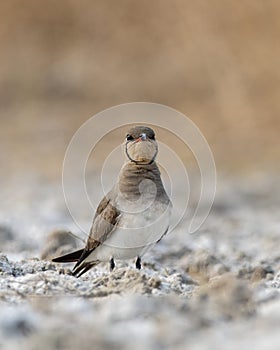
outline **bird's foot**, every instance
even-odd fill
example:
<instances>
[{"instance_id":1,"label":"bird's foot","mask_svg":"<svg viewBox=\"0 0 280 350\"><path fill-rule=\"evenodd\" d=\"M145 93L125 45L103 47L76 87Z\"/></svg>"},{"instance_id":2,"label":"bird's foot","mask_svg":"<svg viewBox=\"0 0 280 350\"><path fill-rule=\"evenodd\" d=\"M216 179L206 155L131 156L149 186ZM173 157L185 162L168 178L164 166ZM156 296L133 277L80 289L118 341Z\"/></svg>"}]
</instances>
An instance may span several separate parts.
<instances>
[{"instance_id":1,"label":"bird's foot","mask_svg":"<svg viewBox=\"0 0 280 350\"><path fill-rule=\"evenodd\" d=\"M110 260L110 271L112 272L114 270L115 266L114 258L112 257Z\"/></svg>"},{"instance_id":2,"label":"bird's foot","mask_svg":"<svg viewBox=\"0 0 280 350\"><path fill-rule=\"evenodd\" d=\"M138 256L135 264L136 268L140 270L141 268L141 258Z\"/></svg>"}]
</instances>

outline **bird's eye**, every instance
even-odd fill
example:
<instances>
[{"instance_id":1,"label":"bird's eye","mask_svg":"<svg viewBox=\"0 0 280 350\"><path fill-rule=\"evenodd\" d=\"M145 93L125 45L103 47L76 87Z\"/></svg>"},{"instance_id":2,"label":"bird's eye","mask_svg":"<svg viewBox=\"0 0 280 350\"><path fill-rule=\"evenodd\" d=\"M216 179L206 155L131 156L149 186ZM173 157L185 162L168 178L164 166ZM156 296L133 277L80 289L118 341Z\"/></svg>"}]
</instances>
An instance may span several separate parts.
<instances>
[{"instance_id":1,"label":"bird's eye","mask_svg":"<svg viewBox=\"0 0 280 350\"><path fill-rule=\"evenodd\" d=\"M132 141L134 138L130 135L128 134L126 137L127 142L128 141Z\"/></svg>"},{"instance_id":2,"label":"bird's eye","mask_svg":"<svg viewBox=\"0 0 280 350\"><path fill-rule=\"evenodd\" d=\"M149 139L155 140L155 134L154 134L148 138L151 138Z\"/></svg>"}]
</instances>

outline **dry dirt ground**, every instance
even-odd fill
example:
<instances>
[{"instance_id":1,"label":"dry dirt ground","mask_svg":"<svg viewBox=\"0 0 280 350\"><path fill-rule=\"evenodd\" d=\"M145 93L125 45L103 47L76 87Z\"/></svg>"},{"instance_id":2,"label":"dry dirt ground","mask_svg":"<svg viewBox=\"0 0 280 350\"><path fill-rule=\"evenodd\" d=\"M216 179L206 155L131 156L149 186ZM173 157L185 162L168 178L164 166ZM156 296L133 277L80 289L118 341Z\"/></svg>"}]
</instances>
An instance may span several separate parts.
<instances>
[{"instance_id":1,"label":"dry dirt ground","mask_svg":"<svg viewBox=\"0 0 280 350\"><path fill-rule=\"evenodd\" d=\"M240 349L271 350L280 349L280 257L279 190L280 126L279 109L280 1L157 1L49 0L43 3L36 0L11 0L0 2L0 303L0 349L135 349ZM83 244L64 233L69 230L84 239L66 209L60 183L63 159L69 141L80 125L93 115L115 105L137 101L149 101L168 105L189 116L201 130L213 151L218 170L217 196L209 217L197 233L188 235L188 219L183 222L145 257L142 271L135 270L133 262L118 263L115 271L110 273L107 266L100 265L78 280L70 275L70 266L61 266L50 262L49 258ZM120 143L124 130L116 130L97 150L98 156L105 155ZM75 208L88 228L93 214L85 214L84 204L77 192ZM186 186L178 175L179 188L173 195L182 201L180 189ZM189 167L189 155L183 147L181 155ZM91 189L93 196L100 199L97 186ZM162 132L159 139L167 141L168 136ZM175 144L175 150L180 153L180 144ZM96 164L91 161L93 174Z\"/></svg>"},{"instance_id":2,"label":"dry dirt ground","mask_svg":"<svg viewBox=\"0 0 280 350\"><path fill-rule=\"evenodd\" d=\"M142 270L136 270L132 262L118 262L116 269L111 274L107 265L99 265L91 271L78 279L70 275L71 265L62 266L48 261L50 257L83 244L61 230L50 233L51 229L63 223L65 229L75 229L60 200L58 187L49 188L36 192L35 205L25 206L23 202L29 203L32 190L21 191L21 201L16 205L18 197L14 198L12 211L8 206L12 204L10 193L3 191L3 200L8 204L1 212L0 301L0 347L7 349L21 348L26 349L72 349L80 348L109 349L214 349L253 348L257 350L277 349L280 345L279 325L280 319L280 261L279 188L276 177L265 175L254 175L247 178L220 180L215 202L210 215L200 230L193 235L186 233L187 221L181 224L145 256ZM16 219L16 215L22 215L23 220Z\"/></svg>"}]
</instances>

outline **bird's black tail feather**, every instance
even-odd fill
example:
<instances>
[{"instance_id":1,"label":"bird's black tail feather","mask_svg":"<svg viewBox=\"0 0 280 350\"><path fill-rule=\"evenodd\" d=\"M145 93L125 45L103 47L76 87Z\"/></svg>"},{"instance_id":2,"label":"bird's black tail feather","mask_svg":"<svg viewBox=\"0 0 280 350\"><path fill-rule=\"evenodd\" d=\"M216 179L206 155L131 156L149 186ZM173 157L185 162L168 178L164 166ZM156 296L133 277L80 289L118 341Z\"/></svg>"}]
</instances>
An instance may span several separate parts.
<instances>
[{"instance_id":1,"label":"bird's black tail feather","mask_svg":"<svg viewBox=\"0 0 280 350\"><path fill-rule=\"evenodd\" d=\"M52 259L53 262L64 263L72 262L76 262L79 261L80 258L84 250L85 249L81 249L76 251L75 251L71 253L65 255Z\"/></svg>"},{"instance_id":2,"label":"bird's black tail feather","mask_svg":"<svg viewBox=\"0 0 280 350\"><path fill-rule=\"evenodd\" d=\"M95 261L93 262L86 262L88 263L83 262L78 266L73 268L72 274L73 276L80 277L81 276L93 267L99 263L99 261Z\"/></svg>"}]
</instances>

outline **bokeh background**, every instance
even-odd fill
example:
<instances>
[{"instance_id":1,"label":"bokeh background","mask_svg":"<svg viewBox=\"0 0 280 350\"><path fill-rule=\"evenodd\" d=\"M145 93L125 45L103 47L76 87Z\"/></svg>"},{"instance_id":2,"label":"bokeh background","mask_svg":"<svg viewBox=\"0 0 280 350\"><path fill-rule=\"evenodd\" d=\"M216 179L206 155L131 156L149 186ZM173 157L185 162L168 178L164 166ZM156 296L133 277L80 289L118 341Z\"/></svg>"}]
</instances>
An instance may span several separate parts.
<instances>
[{"instance_id":1,"label":"bokeh background","mask_svg":"<svg viewBox=\"0 0 280 350\"><path fill-rule=\"evenodd\" d=\"M265 171L276 171L279 167L280 144L279 91L280 75L279 64L280 50L279 39L280 35L279 2L275 1L172 1L102 1L96 0L26 1L13 0L0 2L0 113L1 173L4 178L27 176L48 181L60 181L62 162L67 145L74 133L81 124L97 112L117 104L136 101L149 101L168 105L184 113L194 121L205 135L213 151L219 171L225 174Z\"/></svg>"},{"instance_id":2,"label":"bokeh background","mask_svg":"<svg viewBox=\"0 0 280 350\"><path fill-rule=\"evenodd\" d=\"M80 348L113 349L220 349L245 349L268 350L280 349L279 325L280 321L280 225L279 221L280 191L279 183L280 135L280 0L211 1L201 0L55 0L1 0L0 5L0 315L0 347L12 349L75 349ZM209 216L197 234L192 235L187 233L188 217L143 258L143 270L136 270L132 261L125 263L118 262L116 271L109 274L107 264L97 267L79 280L68 275L69 270L48 260L83 244L80 240L74 241L65 231L72 231L79 239L87 237L76 226L65 205L61 183L62 167L65 151L76 130L93 115L111 106L136 101L154 102L170 106L191 118L205 136L213 152L217 166L218 182L216 198ZM103 161L123 137L124 129L119 128L103 139L89 159L89 170L86 174L91 193L97 203L102 195L98 182ZM197 166L185 146L169 134L159 130L159 140L174 148L197 183L191 183L191 196L194 189L190 210L194 209L199 196L200 185ZM77 192L75 205L84 224L90 228L93 212L87 213L77 186L72 190ZM175 198L187 202L182 194L187 182L178 174L173 182ZM111 171L106 171L107 180L114 181Z\"/></svg>"}]
</instances>

